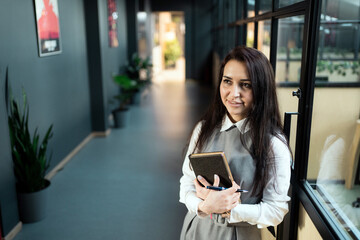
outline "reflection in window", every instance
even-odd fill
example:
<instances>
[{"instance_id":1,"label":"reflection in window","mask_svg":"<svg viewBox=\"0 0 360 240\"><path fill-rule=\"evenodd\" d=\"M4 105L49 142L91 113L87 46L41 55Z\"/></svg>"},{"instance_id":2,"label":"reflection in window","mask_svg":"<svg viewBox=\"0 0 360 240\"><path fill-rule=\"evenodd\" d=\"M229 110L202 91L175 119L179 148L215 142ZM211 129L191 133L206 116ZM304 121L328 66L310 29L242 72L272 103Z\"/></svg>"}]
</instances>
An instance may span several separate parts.
<instances>
[{"instance_id":1,"label":"reflection in window","mask_svg":"<svg viewBox=\"0 0 360 240\"><path fill-rule=\"evenodd\" d=\"M270 0L260 0L259 3L259 14L265 13L266 12L270 12L272 9L272 1Z\"/></svg>"},{"instance_id":2,"label":"reflection in window","mask_svg":"<svg viewBox=\"0 0 360 240\"><path fill-rule=\"evenodd\" d=\"M319 82L360 82L360 63L359 59L360 37L360 22L359 1L352 1L328 0L323 2L320 27L319 32L319 40L318 57L316 79Z\"/></svg>"},{"instance_id":3,"label":"reflection in window","mask_svg":"<svg viewBox=\"0 0 360 240\"><path fill-rule=\"evenodd\" d=\"M255 26L254 22L251 22L247 24L247 33L246 42L246 46L251 47L255 46L254 45L254 36Z\"/></svg>"},{"instance_id":4,"label":"reflection in window","mask_svg":"<svg viewBox=\"0 0 360 240\"><path fill-rule=\"evenodd\" d=\"M258 41L257 45L258 49L259 50L264 53L267 58L270 59L270 42L271 36L270 32L271 26L271 21L269 20L265 21L259 21L258 24Z\"/></svg>"},{"instance_id":5,"label":"reflection in window","mask_svg":"<svg viewBox=\"0 0 360 240\"><path fill-rule=\"evenodd\" d=\"M247 16L248 18L256 16L255 15L255 0L247 0Z\"/></svg>"},{"instance_id":6,"label":"reflection in window","mask_svg":"<svg viewBox=\"0 0 360 240\"><path fill-rule=\"evenodd\" d=\"M356 157L356 150L360 144L360 88L315 88L310 143L307 177L319 199L337 224L341 227L343 234L348 235L349 239L360 239L360 208L355 206L360 204L359 154ZM335 82L359 82L359 19L360 1L336 0L324 0L322 4L322 12L319 33L319 43L316 81Z\"/></svg>"},{"instance_id":7,"label":"reflection in window","mask_svg":"<svg viewBox=\"0 0 360 240\"><path fill-rule=\"evenodd\" d=\"M293 4L296 3L303 1L304 0L279 0L279 7L282 8L280 7L285 7Z\"/></svg>"},{"instance_id":8,"label":"reflection in window","mask_svg":"<svg viewBox=\"0 0 360 240\"><path fill-rule=\"evenodd\" d=\"M304 18L303 16L296 16L294 17L279 19L278 30L277 57L276 68L276 82L299 82L300 80L301 67L302 49Z\"/></svg>"}]
</instances>

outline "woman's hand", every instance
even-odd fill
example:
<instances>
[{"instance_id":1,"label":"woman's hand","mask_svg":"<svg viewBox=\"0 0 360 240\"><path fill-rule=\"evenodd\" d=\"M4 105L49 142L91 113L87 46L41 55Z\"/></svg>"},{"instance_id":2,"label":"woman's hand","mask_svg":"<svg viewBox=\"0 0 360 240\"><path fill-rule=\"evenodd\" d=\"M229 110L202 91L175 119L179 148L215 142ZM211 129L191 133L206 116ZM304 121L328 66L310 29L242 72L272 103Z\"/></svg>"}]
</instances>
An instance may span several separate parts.
<instances>
[{"instance_id":1,"label":"woman's hand","mask_svg":"<svg viewBox=\"0 0 360 240\"><path fill-rule=\"evenodd\" d=\"M194 184L196 189L196 193L197 197L201 198L202 200L206 200L205 199L210 192L212 190L210 190L205 187L210 186L211 186L203 177L199 175L194 181ZM214 185L212 186L219 186L219 182L220 182L219 178L215 173L214 178ZM200 185L199 182L202 184L204 185L202 186Z\"/></svg>"},{"instance_id":2,"label":"woman's hand","mask_svg":"<svg viewBox=\"0 0 360 240\"><path fill-rule=\"evenodd\" d=\"M240 193L235 192L240 187L234 182L233 181L233 186L230 188L226 190L218 191L214 190L210 190L203 202L202 201L199 205L199 210L207 214L215 213L219 213L220 214L229 211L238 205L240 197Z\"/></svg>"}]
</instances>

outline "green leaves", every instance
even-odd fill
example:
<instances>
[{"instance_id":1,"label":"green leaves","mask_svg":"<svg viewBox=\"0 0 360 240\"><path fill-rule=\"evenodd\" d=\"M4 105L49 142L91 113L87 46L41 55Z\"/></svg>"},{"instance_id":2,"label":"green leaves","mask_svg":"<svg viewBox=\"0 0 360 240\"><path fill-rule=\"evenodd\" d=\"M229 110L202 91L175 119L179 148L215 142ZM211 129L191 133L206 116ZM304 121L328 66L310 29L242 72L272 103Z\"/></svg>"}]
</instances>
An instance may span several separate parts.
<instances>
[{"instance_id":1,"label":"green leaves","mask_svg":"<svg viewBox=\"0 0 360 240\"><path fill-rule=\"evenodd\" d=\"M319 60L317 63L317 72L322 72L327 70L330 74L336 73L341 76L346 76L347 69L351 69L353 75L354 74L360 75L360 67L359 69L360 64L360 60L358 61L344 61L336 62L328 60Z\"/></svg>"},{"instance_id":2,"label":"green leaves","mask_svg":"<svg viewBox=\"0 0 360 240\"><path fill-rule=\"evenodd\" d=\"M126 75L117 75L113 77L115 83L116 83L122 88L120 89L127 90L133 90L138 88L137 83L136 81L131 79Z\"/></svg>"},{"instance_id":3,"label":"green leaves","mask_svg":"<svg viewBox=\"0 0 360 240\"><path fill-rule=\"evenodd\" d=\"M175 40L166 41L165 43L165 47L164 54L165 65L168 66L175 64L176 60L181 57L182 53L182 50L180 45L177 39L173 39Z\"/></svg>"},{"instance_id":4,"label":"green leaves","mask_svg":"<svg viewBox=\"0 0 360 240\"><path fill-rule=\"evenodd\" d=\"M29 116L29 106L28 106L25 92L23 90L23 111L20 111L18 103L11 97L10 102L10 109L8 121L11 145L15 177L16 177L18 190L22 192L33 192L41 190L45 187L45 177L46 171L49 167L49 162L51 157L47 159L46 153L48 141L52 136L52 124L48 129L42 141L40 141L40 136L38 133L38 129L36 128L32 137L31 136L28 124Z\"/></svg>"}]
</instances>

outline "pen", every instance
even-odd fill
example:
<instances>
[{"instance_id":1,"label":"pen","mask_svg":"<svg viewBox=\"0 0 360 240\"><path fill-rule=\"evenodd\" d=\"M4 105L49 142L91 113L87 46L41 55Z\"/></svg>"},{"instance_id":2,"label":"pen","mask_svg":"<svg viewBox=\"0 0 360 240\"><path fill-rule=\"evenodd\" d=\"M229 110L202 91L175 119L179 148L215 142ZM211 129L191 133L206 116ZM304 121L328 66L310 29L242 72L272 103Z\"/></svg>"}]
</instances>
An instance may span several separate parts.
<instances>
[{"instance_id":1,"label":"pen","mask_svg":"<svg viewBox=\"0 0 360 240\"><path fill-rule=\"evenodd\" d=\"M229 188L221 187L209 186L205 187L208 189L215 190L219 191L228 189ZM237 189L236 192L242 192L246 193L249 191L247 190L241 189Z\"/></svg>"}]
</instances>

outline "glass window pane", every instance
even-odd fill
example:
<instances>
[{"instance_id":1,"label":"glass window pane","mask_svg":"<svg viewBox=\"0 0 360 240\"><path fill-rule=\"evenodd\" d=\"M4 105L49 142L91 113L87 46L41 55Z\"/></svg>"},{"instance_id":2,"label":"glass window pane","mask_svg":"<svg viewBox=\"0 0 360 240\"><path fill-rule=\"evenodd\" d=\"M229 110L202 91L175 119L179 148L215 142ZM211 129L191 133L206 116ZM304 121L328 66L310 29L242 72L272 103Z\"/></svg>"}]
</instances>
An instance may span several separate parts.
<instances>
[{"instance_id":1,"label":"glass window pane","mask_svg":"<svg viewBox=\"0 0 360 240\"><path fill-rule=\"evenodd\" d=\"M299 82L300 80L301 69L302 47L303 36L304 20L304 16L294 16L294 17L279 19L278 28L277 58L276 67L276 82Z\"/></svg>"},{"instance_id":2,"label":"glass window pane","mask_svg":"<svg viewBox=\"0 0 360 240\"><path fill-rule=\"evenodd\" d=\"M291 5L295 3L297 3L302 1L304 0L279 0L279 8Z\"/></svg>"},{"instance_id":3,"label":"glass window pane","mask_svg":"<svg viewBox=\"0 0 360 240\"><path fill-rule=\"evenodd\" d=\"M246 46L251 47L255 46L254 45L254 38L255 24L252 22L251 22L247 24L247 31Z\"/></svg>"},{"instance_id":4,"label":"glass window pane","mask_svg":"<svg viewBox=\"0 0 360 240\"><path fill-rule=\"evenodd\" d=\"M255 0L247 0L247 16L248 18L256 16L255 15Z\"/></svg>"},{"instance_id":5,"label":"glass window pane","mask_svg":"<svg viewBox=\"0 0 360 240\"><path fill-rule=\"evenodd\" d=\"M352 204L360 197L360 182L359 175L355 175L359 170L359 164L355 165L359 160L359 155L356 159L353 148L359 140L360 136L360 122L359 118L360 110L360 88L315 88L309 155L307 179L314 187L319 195L319 199L323 200L324 204L335 217L334 219L348 232L360 233L359 208L354 208Z\"/></svg>"},{"instance_id":6,"label":"glass window pane","mask_svg":"<svg viewBox=\"0 0 360 240\"><path fill-rule=\"evenodd\" d=\"M317 69L316 76L316 81L327 82L360 82L359 54L360 44L360 22L359 1L352 1L354 2L335 0L328 0L323 3L320 27L319 32L319 43Z\"/></svg>"},{"instance_id":7,"label":"glass window pane","mask_svg":"<svg viewBox=\"0 0 360 240\"><path fill-rule=\"evenodd\" d=\"M272 11L272 0L260 0L259 3L259 14L262 14L263 13Z\"/></svg>"},{"instance_id":8,"label":"glass window pane","mask_svg":"<svg viewBox=\"0 0 360 240\"><path fill-rule=\"evenodd\" d=\"M342 227L343 233L348 235L350 239L360 239L360 208L356 208L354 204L360 204L360 199L359 155L356 156L356 149L359 150L360 144L360 88L323 88L317 87L314 91L314 97L307 177L319 199L337 224ZM355 35L359 36L359 21L360 1L334 0L322 1L322 11L319 40L317 71L317 81L342 82L359 82L359 40Z\"/></svg>"},{"instance_id":9,"label":"glass window pane","mask_svg":"<svg viewBox=\"0 0 360 240\"><path fill-rule=\"evenodd\" d=\"M271 20L267 20L265 21L259 21L258 24L258 42L257 44L258 50L262 51L267 57L269 60L270 58L270 47L271 31L270 33L271 25Z\"/></svg>"}]
</instances>

